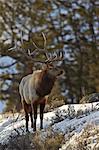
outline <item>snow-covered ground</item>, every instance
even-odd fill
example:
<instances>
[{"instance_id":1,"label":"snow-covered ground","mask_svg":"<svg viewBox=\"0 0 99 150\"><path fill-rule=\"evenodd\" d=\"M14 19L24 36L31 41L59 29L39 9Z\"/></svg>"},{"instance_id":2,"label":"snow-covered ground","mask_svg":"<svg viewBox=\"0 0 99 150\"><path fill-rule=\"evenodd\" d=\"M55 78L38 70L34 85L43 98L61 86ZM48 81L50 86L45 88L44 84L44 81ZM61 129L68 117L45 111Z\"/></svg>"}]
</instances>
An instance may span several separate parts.
<instances>
[{"instance_id":1,"label":"snow-covered ground","mask_svg":"<svg viewBox=\"0 0 99 150\"><path fill-rule=\"evenodd\" d=\"M41 132L42 135L44 135L46 131L46 128L51 127L55 131L64 133L66 138L68 138L69 139L65 141L67 142L59 149L62 150L66 150L68 146L68 145L73 144L75 145L77 143L77 139L81 136L86 128L87 127L92 125L92 127L94 126L94 128L93 128L89 127L92 131L97 128L98 130L99 128L99 103L91 103L89 104L80 104L68 105L64 105L58 108L51 112L45 113L44 116L44 128ZM0 143L4 143L8 141L9 139L10 138L17 135L17 134L21 135L22 134L26 134L25 129L25 119L23 114L14 114L6 115L6 116L1 114L0 117ZM91 144L91 148L93 145L98 144L98 148L99 147L99 143L95 143L96 140L97 142L97 135L99 139L99 133L93 136L95 137L92 137L91 133L90 135L91 143L90 142L89 145ZM37 130L39 130L40 118L39 120L39 115L38 113L37 126ZM29 121L29 128L30 132L33 132L30 126L31 123Z\"/></svg>"}]
</instances>

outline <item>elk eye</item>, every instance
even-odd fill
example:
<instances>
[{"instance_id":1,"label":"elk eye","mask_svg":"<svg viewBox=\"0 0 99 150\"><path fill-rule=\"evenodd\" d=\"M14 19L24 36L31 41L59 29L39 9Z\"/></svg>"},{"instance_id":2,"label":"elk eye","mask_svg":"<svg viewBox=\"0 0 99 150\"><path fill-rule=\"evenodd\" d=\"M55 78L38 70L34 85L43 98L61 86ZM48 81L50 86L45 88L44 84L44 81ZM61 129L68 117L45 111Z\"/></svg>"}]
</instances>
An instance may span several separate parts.
<instances>
[{"instance_id":1,"label":"elk eye","mask_svg":"<svg viewBox=\"0 0 99 150\"><path fill-rule=\"evenodd\" d=\"M63 70L62 71L61 69L60 74L63 74Z\"/></svg>"}]
</instances>

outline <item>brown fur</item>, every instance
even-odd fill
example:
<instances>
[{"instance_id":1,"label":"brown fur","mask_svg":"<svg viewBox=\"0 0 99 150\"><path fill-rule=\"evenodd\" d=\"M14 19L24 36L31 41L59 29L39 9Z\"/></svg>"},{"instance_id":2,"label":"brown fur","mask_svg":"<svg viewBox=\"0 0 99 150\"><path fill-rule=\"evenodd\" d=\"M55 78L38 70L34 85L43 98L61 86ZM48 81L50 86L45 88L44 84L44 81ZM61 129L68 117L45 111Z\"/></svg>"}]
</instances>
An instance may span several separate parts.
<instances>
[{"instance_id":1,"label":"brown fur","mask_svg":"<svg viewBox=\"0 0 99 150\"><path fill-rule=\"evenodd\" d=\"M27 102L23 101L23 105L24 109L25 112L30 113L32 110L31 105L26 103Z\"/></svg>"},{"instance_id":2,"label":"brown fur","mask_svg":"<svg viewBox=\"0 0 99 150\"><path fill-rule=\"evenodd\" d=\"M43 70L40 75L39 78L38 86L36 87L36 91L39 96L42 97L46 96L46 95L50 94L51 91L54 85L54 83L56 79L57 78L53 76L48 74L47 70Z\"/></svg>"}]
</instances>

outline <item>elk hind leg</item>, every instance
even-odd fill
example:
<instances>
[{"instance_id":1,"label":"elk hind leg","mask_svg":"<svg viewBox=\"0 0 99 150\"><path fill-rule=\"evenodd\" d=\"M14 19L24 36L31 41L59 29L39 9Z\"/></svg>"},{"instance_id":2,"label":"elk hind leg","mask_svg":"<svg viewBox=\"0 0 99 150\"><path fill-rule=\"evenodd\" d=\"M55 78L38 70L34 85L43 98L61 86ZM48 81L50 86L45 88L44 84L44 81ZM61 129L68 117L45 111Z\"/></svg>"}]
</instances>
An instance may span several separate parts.
<instances>
[{"instance_id":1,"label":"elk hind leg","mask_svg":"<svg viewBox=\"0 0 99 150\"><path fill-rule=\"evenodd\" d=\"M23 105L25 113L26 126L26 132L30 131L28 129L28 127L29 115L28 116L29 106L25 101L23 101Z\"/></svg>"}]
</instances>

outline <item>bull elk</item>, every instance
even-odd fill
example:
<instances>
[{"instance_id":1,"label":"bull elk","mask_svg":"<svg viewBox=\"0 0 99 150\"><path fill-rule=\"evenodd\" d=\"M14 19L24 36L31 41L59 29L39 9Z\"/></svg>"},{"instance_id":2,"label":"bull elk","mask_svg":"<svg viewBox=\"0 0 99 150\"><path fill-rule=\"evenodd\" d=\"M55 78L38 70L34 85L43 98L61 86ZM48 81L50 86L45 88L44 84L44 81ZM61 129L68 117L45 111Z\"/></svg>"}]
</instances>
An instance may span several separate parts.
<instances>
[{"instance_id":1,"label":"bull elk","mask_svg":"<svg viewBox=\"0 0 99 150\"><path fill-rule=\"evenodd\" d=\"M22 78L22 79L19 86L19 92L21 97L21 101L25 112L26 126L26 131L28 131L28 127L29 115L30 114L31 122L31 126L35 132L36 130L37 110L38 105L40 105L40 129L43 129L43 114L46 102L46 98L50 93L58 76L60 76L63 72L61 68L57 67L54 66L53 62L61 61L63 58L63 53L61 52L49 54L46 49L46 38L44 34L45 33L42 33L44 40L44 47L43 49L39 48L33 41L33 44L36 49L32 52L31 53L29 49L28 52L28 57L34 62L32 63L39 62L43 64L44 64L44 68L43 66L41 70L39 70L33 71L33 73L26 76ZM38 52L44 54L45 58L44 60L40 60L34 59L34 58ZM32 114L32 110L34 113L34 123L33 121ZM13 49L12 47L11 50ZM26 53L25 54L26 56Z\"/></svg>"}]
</instances>

